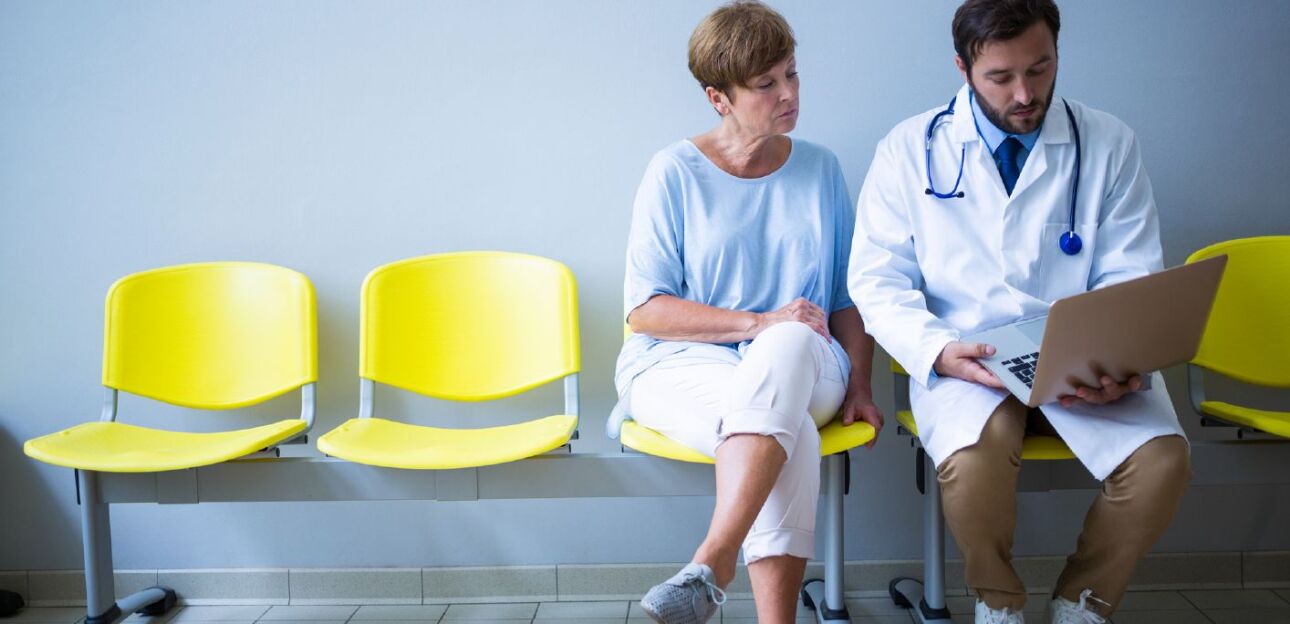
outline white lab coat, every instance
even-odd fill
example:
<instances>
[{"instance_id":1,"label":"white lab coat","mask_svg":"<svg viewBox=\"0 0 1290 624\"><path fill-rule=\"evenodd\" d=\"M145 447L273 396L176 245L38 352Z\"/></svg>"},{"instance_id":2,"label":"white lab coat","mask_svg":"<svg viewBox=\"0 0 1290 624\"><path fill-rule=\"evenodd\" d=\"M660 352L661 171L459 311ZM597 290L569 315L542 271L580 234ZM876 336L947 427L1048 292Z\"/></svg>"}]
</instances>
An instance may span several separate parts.
<instances>
[{"instance_id":1,"label":"white lab coat","mask_svg":"<svg viewBox=\"0 0 1290 624\"><path fill-rule=\"evenodd\" d=\"M994 161L976 131L966 86L959 91L952 121L943 118L932 139L932 168L940 193L953 187L962 147L965 151L962 186L965 198L939 199L926 194L924 138L928 122L943 106L901 122L879 144L858 201L857 223L849 269L849 289L870 334L911 374L911 403L922 443L938 466L956 450L975 444L989 416L1008 393L953 378L931 376L934 360L947 343L966 335L1044 313L1056 299L1161 270L1162 256L1156 207L1134 134L1124 123L1110 115L1069 100L1080 131L1083 150L1076 219L1084 250L1071 257L1060 250L1058 240L1068 227L1075 146L1061 97L1055 96L1011 196L1007 196ZM1095 478L1103 479L1145 442L1160 435L1183 434L1160 374L1153 373L1150 389L1131 394L1110 405L1064 408L1054 402L1040 407L1050 422Z\"/></svg>"}]
</instances>

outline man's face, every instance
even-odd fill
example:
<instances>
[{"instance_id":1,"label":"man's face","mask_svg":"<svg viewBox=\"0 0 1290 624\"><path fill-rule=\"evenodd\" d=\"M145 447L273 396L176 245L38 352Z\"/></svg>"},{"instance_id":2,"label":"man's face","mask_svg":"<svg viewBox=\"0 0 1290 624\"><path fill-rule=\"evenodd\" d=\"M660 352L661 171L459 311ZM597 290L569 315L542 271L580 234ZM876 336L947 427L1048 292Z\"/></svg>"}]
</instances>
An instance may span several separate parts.
<instances>
[{"instance_id":1,"label":"man's face","mask_svg":"<svg viewBox=\"0 0 1290 624\"><path fill-rule=\"evenodd\" d=\"M1031 26L1016 38L1004 41L988 41L977 54L969 75L962 58L956 57L956 63L976 95L978 106L993 124L1010 134L1026 134L1040 127L1045 117L1053 95L1057 70L1057 53L1054 38L1046 23L1040 21Z\"/></svg>"}]
</instances>

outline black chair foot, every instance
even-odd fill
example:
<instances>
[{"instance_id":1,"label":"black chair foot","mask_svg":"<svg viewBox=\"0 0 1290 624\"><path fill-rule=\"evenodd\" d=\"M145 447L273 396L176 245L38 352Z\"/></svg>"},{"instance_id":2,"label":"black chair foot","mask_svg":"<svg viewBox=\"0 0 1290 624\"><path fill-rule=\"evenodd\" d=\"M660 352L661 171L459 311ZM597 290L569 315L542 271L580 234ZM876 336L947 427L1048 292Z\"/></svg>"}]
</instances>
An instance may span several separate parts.
<instances>
[{"instance_id":1,"label":"black chair foot","mask_svg":"<svg viewBox=\"0 0 1290 624\"><path fill-rule=\"evenodd\" d=\"M898 589L897 585L901 582L909 579L901 578L895 578L890 581L889 586L889 595L894 605L900 608L907 609L912 609L913 605L907 597Z\"/></svg>"},{"instance_id":2,"label":"black chair foot","mask_svg":"<svg viewBox=\"0 0 1290 624\"><path fill-rule=\"evenodd\" d=\"M801 594L802 604L815 613L817 624L841 624L850 622L850 617L845 605L837 605L837 609L831 608L826 602L824 595L824 579L809 579L803 583Z\"/></svg>"},{"instance_id":3,"label":"black chair foot","mask_svg":"<svg viewBox=\"0 0 1290 624\"><path fill-rule=\"evenodd\" d=\"M24 607L25 604L21 596L15 592L4 590L0 590L0 617L6 617L14 614Z\"/></svg>"},{"instance_id":4,"label":"black chair foot","mask_svg":"<svg viewBox=\"0 0 1290 624\"><path fill-rule=\"evenodd\" d=\"M169 611L175 606L177 599L177 595L173 589L158 586L154 589L159 589L163 591L164 597L139 609L137 613L148 616L159 616Z\"/></svg>"}]
</instances>

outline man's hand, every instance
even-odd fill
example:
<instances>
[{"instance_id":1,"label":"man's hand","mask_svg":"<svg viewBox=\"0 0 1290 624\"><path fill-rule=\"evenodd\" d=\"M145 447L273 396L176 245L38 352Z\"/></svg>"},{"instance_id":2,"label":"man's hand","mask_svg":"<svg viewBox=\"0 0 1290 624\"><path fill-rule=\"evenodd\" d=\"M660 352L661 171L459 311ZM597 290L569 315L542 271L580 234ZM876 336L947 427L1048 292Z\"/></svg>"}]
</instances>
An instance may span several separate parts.
<instances>
[{"instance_id":1,"label":"man's hand","mask_svg":"<svg viewBox=\"0 0 1290 624\"><path fill-rule=\"evenodd\" d=\"M866 448L873 447L884 424L884 416L880 410L873 401L870 393L862 390L848 391L841 408L842 422L845 427L858 422L864 422L870 424L875 430L874 438L866 444Z\"/></svg>"},{"instance_id":2,"label":"man's hand","mask_svg":"<svg viewBox=\"0 0 1290 624\"><path fill-rule=\"evenodd\" d=\"M1081 403L1093 405L1102 405L1111 403L1130 393L1140 390L1144 385L1141 376L1135 375L1122 384L1117 382L1109 376L1103 376L1100 380L1102 385L1100 388L1082 387L1078 388L1075 395L1066 395L1058 398L1062 407L1071 407Z\"/></svg>"},{"instance_id":3,"label":"man's hand","mask_svg":"<svg viewBox=\"0 0 1290 624\"><path fill-rule=\"evenodd\" d=\"M975 359L992 356L995 352L995 347L985 344L954 341L946 345L935 362L933 368L938 375L952 377L1000 389L1005 388L1004 384L991 372L979 363Z\"/></svg>"}]
</instances>

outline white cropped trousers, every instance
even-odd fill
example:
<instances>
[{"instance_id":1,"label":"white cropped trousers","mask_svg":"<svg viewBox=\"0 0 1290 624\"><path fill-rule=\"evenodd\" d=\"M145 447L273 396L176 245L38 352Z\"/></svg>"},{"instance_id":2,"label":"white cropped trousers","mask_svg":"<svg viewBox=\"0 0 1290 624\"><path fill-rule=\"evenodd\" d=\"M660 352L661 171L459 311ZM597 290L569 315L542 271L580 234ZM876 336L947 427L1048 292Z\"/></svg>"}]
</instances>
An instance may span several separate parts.
<instances>
[{"instance_id":1,"label":"white cropped trousers","mask_svg":"<svg viewBox=\"0 0 1290 624\"><path fill-rule=\"evenodd\" d=\"M787 461L742 546L746 564L765 557L787 555L808 559L814 555L814 537L821 464L819 427L832 420L844 400L846 383L837 360L824 338L802 322L786 322L773 325L759 334L745 350L739 365L686 358L683 352L656 365L635 378L630 395L630 411L635 421L712 458L718 445L731 436L749 434L773 437L785 450Z\"/></svg>"}]
</instances>

